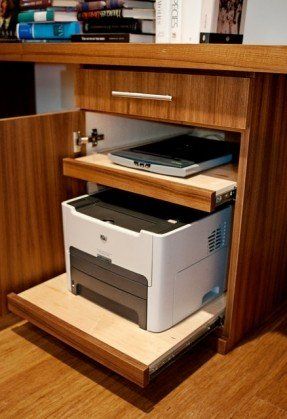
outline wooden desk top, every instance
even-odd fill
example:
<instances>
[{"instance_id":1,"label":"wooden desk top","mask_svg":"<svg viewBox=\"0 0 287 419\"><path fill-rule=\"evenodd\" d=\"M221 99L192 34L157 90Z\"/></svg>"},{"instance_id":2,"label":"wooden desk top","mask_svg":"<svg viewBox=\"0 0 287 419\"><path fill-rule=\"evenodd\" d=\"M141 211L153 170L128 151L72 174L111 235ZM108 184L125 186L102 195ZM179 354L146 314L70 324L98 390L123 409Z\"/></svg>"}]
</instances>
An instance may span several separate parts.
<instances>
[{"instance_id":1,"label":"wooden desk top","mask_svg":"<svg viewBox=\"0 0 287 419\"><path fill-rule=\"evenodd\" d=\"M94 43L84 44L70 43L58 44L54 43L44 44L2 44L0 46L0 61L17 61L24 62L86 64L120 66L169 68L226 71L281 73L287 74L287 46L262 46L240 45L224 45L204 44L194 45L176 44L98 44Z\"/></svg>"}]
</instances>

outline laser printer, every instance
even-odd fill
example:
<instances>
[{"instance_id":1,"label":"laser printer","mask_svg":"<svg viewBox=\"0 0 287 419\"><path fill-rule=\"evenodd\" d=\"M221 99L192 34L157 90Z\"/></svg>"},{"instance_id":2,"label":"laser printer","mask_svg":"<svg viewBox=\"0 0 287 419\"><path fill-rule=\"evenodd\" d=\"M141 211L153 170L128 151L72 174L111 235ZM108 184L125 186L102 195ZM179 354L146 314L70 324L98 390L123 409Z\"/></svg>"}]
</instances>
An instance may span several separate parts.
<instances>
[{"instance_id":1,"label":"laser printer","mask_svg":"<svg viewBox=\"0 0 287 419\"><path fill-rule=\"evenodd\" d=\"M136 323L143 329L153 332L160 332L170 328L199 309L205 304L225 292L225 286L229 248L232 207L228 206L214 213L210 214L154 199L113 189L108 189L95 194L83 196L62 203L66 263L68 278L68 287L71 292L84 297L107 309Z\"/></svg>"}]
</instances>

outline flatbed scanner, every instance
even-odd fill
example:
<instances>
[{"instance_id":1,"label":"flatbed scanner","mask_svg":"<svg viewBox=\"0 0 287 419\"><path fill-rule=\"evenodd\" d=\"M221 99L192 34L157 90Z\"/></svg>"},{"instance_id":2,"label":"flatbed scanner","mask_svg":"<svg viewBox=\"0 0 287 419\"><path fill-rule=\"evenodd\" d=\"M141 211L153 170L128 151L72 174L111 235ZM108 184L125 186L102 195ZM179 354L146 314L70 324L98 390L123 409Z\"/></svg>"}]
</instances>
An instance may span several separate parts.
<instances>
[{"instance_id":1,"label":"flatbed scanner","mask_svg":"<svg viewBox=\"0 0 287 419\"><path fill-rule=\"evenodd\" d=\"M91 300L105 308L138 323L141 328L154 332L161 332L171 327L199 309L207 302L223 293L225 289L231 225L232 207L228 206L212 214L207 214L203 212L134 194L111 189L96 194L84 196L62 203L64 231L66 264L68 277L68 288L73 292Z\"/></svg>"}]
</instances>

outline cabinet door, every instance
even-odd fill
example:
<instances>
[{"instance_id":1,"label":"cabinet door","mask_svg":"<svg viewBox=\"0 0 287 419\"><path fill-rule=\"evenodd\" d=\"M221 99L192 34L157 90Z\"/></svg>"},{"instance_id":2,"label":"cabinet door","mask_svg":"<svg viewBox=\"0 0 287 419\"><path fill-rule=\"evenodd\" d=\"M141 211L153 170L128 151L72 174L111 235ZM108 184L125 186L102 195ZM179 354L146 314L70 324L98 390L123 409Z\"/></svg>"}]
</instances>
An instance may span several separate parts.
<instances>
[{"instance_id":1,"label":"cabinet door","mask_svg":"<svg viewBox=\"0 0 287 419\"><path fill-rule=\"evenodd\" d=\"M78 181L62 177L62 159L68 155L73 157L73 139L72 132L84 129L84 116L79 110L54 114L49 114L0 120L0 238L1 242L0 263L0 316L7 312L6 301L6 294L12 291L20 291L65 271L63 245L61 210L61 202L83 192L83 185Z\"/></svg>"}]
</instances>

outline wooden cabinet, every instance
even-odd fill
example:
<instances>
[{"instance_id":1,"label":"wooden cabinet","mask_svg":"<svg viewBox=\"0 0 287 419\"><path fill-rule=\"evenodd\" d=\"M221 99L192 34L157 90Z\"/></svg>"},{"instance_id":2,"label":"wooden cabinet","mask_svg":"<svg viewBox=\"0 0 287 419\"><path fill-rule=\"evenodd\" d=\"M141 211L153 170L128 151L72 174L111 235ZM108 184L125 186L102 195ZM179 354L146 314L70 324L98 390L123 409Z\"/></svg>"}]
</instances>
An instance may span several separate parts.
<instances>
[{"instance_id":1,"label":"wooden cabinet","mask_svg":"<svg viewBox=\"0 0 287 419\"><path fill-rule=\"evenodd\" d=\"M156 72L152 71L115 70L85 69L79 69L76 81L76 94L78 107L87 110L106 112L171 122L178 124L185 124L238 130L245 129L247 125L247 116L251 77L246 77L205 74L189 74L160 71Z\"/></svg>"},{"instance_id":2,"label":"wooden cabinet","mask_svg":"<svg viewBox=\"0 0 287 419\"><path fill-rule=\"evenodd\" d=\"M11 58L15 60L59 61L61 51L64 62L77 62L83 64L109 65L108 69L83 67L79 69L76 85L77 100L81 109L162 121L238 132L240 147L238 166L226 165L185 180L166 177L120 167L110 163L104 154L74 159L72 149L72 131L84 130L84 112L80 111L0 121L0 149L1 167L0 190L5 199L0 202L0 236L5 238L0 258L0 284L3 307L8 292L14 292L9 297L9 309L111 369L142 386L147 385L152 376L184 349L193 344L210 329L217 328L219 352L226 353L267 318L287 297L286 277L287 273L286 234L287 193L286 189L287 129L287 69L279 56L272 73L286 72L282 74L255 74L251 71L272 72L271 63L260 60L262 49L250 48L255 55L253 67L249 49L223 46L225 54L219 63L218 48L211 46L190 47L199 61L193 61L188 46L120 46L115 53L107 46L63 46L11 45ZM82 183L71 184L62 174L62 161L64 157L64 175L83 181L92 181L210 212L237 188L236 195L228 280L226 297L218 300L163 334L153 335L122 319L66 291L64 276L44 281L64 271L60 202L82 192ZM167 60L165 51L173 51L177 60L171 64L170 52ZM44 282L20 294L14 294L40 282ZM7 45L0 58L7 59ZM237 69L248 73L228 73ZM226 60L232 60L229 67ZM120 50L122 57L116 56Z\"/></svg>"}]
</instances>

